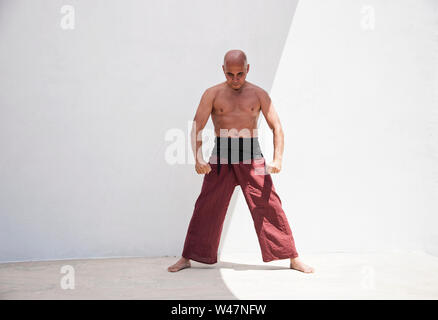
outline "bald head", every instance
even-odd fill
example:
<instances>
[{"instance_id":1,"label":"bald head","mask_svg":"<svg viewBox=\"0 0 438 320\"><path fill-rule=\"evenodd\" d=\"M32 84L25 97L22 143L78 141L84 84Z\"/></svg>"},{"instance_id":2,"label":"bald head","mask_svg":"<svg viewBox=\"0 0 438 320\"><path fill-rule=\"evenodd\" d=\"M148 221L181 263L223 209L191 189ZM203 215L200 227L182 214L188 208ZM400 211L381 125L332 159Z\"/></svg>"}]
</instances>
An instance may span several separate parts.
<instances>
[{"instance_id":1,"label":"bald head","mask_svg":"<svg viewBox=\"0 0 438 320\"><path fill-rule=\"evenodd\" d=\"M244 87L246 81L246 77L249 70L249 64L247 64L247 60L246 56L244 52L240 50L230 50L225 54L224 59L224 63L222 67L226 78L226 84L234 90L239 90Z\"/></svg>"},{"instance_id":2,"label":"bald head","mask_svg":"<svg viewBox=\"0 0 438 320\"><path fill-rule=\"evenodd\" d=\"M230 50L225 54L224 59L224 66L231 65L241 65L245 67L247 66L247 58L245 53L241 50Z\"/></svg>"}]
</instances>

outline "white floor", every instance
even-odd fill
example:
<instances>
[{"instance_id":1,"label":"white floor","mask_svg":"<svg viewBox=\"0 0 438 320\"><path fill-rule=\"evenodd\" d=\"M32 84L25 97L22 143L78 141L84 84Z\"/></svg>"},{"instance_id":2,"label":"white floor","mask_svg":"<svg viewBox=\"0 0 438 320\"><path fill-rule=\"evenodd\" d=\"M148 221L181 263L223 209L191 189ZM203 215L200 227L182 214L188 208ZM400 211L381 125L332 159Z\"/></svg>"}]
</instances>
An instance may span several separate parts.
<instances>
[{"instance_id":1,"label":"white floor","mask_svg":"<svg viewBox=\"0 0 438 320\"><path fill-rule=\"evenodd\" d=\"M178 257L146 258L121 258L8 263L0 264L0 299L7 299L438 299L438 258L424 253L380 253L366 254L333 253L327 254L302 255L302 259L316 268L316 274L305 274L288 269L288 260L282 260L265 263L252 255L222 256L216 265L206 265L192 261L192 268L183 270L177 273L168 273L166 267L175 262ZM61 266L70 265L74 270L74 289L61 289L61 282L66 273L61 273Z\"/></svg>"}]
</instances>

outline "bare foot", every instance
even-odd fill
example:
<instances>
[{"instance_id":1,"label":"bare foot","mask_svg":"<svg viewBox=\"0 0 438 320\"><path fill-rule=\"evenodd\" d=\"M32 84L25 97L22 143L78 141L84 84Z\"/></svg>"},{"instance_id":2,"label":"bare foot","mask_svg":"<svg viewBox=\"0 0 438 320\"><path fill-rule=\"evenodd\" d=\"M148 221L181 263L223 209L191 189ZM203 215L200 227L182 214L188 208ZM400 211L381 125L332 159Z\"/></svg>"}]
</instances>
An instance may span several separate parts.
<instances>
[{"instance_id":1,"label":"bare foot","mask_svg":"<svg viewBox=\"0 0 438 320\"><path fill-rule=\"evenodd\" d=\"M169 267L168 266L168 271L171 272L176 272L186 268L190 268L191 267L190 260L183 257L182 256L180 260L179 260L173 265Z\"/></svg>"},{"instance_id":2,"label":"bare foot","mask_svg":"<svg viewBox=\"0 0 438 320\"><path fill-rule=\"evenodd\" d=\"M306 273L314 273L315 269L307 265L300 261L298 257L296 258L290 259L290 268L293 269Z\"/></svg>"}]
</instances>

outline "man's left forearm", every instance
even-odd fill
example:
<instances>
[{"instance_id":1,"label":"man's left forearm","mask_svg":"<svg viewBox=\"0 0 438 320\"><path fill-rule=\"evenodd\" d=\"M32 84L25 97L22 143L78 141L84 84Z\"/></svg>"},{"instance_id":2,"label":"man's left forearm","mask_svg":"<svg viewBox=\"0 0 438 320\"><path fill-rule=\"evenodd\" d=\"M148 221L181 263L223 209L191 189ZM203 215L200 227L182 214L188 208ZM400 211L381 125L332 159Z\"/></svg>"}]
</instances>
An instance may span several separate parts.
<instances>
[{"instance_id":1,"label":"man's left forearm","mask_svg":"<svg viewBox=\"0 0 438 320\"><path fill-rule=\"evenodd\" d=\"M283 154L284 148L284 134L282 129L281 127L279 128L275 128L273 131L274 154L273 160L276 161L282 161Z\"/></svg>"}]
</instances>

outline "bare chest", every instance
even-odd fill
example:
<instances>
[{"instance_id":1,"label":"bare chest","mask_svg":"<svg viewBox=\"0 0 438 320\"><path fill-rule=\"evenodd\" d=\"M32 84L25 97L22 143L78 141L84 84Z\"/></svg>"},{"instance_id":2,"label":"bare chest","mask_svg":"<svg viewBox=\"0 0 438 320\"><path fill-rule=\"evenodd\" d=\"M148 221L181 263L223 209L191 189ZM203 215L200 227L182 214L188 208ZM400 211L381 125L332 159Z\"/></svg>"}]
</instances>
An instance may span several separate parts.
<instances>
[{"instance_id":1,"label":"bare chest","mask_svg":"<svg viewBox=\"0 0 438 320\"><path fill-rule=\"evenodd\" d=\"M258 114L260 110L260 103L258 98L256 94L252 93L248 93L244 94L237 95L227 94L220 94L215 98L213 106L213 113L216 115L238 114L239 113Z\"/></svg>"}]
</instances>

